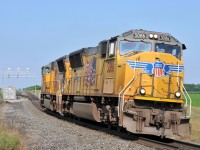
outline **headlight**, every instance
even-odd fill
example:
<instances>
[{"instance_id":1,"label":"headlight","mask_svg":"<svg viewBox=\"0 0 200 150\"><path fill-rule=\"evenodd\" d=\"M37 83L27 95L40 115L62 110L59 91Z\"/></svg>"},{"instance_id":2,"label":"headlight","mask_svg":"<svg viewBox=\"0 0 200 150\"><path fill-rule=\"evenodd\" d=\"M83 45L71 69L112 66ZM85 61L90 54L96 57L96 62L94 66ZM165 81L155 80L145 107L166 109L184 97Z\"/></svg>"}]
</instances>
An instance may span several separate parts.
<instances>
[{"instance_id":1,"label":"headlight","mask_svg":"<svg viewBox=\"0 0 200 150\"><path fill-rule=\"evenodd\" d=\"M149 37L151 40L153 38L153 34L150 34Z\"/></svg>"},{"instance_id":2,"label":"headlight","mask_svg":"<svg viewBox=\"0 0 200 150\"><path fill-rule=\"evenodd\" d=\"M175 91L175 96L176 98L180 98L181 96L181 94L178 90L176 93Z\"/></svg>"},{"instance_id":3,"label":"headlight","mask_svg":"<svg viewBox=\"0 0 200 150\"><path fill-rule=\"evenodd\" d=\"M154 39L158 39L158 35L156 34L154 34Z\"/></svg>"},{"instance_id":4,"label":"headlight","mask_svg":"<svg viewBox=\"0 0 200 150\"><path fill-rule=\"evenodd\" d=\"M145 95L146 92L144 88L141 88L140 90L140 94L143 95Z\"/></svg>"}]
</instances>

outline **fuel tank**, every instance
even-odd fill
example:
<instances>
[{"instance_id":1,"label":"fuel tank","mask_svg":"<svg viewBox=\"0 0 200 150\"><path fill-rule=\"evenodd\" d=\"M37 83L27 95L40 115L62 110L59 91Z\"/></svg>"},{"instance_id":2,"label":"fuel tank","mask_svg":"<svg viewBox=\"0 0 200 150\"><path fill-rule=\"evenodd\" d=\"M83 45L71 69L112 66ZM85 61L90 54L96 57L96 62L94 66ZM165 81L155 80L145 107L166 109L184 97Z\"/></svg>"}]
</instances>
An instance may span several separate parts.
<instances>
[{"instance_id":1,"label":"fuel tank","mask_svg":"<svg viewBox=\"0 0 200 150\"><path fill-rule=\"evenodd\" d=\"M74 102L73 105L73 114L78 117L91 120L94 121L100 122L100 113L97 108L95 103L84 103Z\"/></svg>"}]
</instances>

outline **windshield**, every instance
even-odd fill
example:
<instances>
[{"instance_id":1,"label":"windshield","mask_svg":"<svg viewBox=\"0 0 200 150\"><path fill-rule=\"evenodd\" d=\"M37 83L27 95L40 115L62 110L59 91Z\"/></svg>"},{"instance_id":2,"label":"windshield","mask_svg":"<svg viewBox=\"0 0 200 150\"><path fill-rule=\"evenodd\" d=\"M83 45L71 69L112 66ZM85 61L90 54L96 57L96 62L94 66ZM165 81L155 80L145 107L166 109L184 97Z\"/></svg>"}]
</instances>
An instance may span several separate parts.
<instances>
[{"instance_id":1,"label":"windshield","mask_svg":"<svg viewBox=\"0 0 200 150\"><path fill-rule=\"evenodd\" d=\"M174 56L179 59L180 59L181 54L181 50L180 46L174 45L165 44L161 43L156 43L155 46L155 51L157 52L168 53Z\"/></svg>"},{"instance_id":2,"label":"windshield","mask_svg":"<svg viewBox=\"0 0 200 150\"><path fill-rule=\"evenodd\" d=\"M132 52L138 53L141 52L150 51L151 49L151 43L149 43L138 41L120 41L120 55L122 55Z\"/></svg>"}]
</instances>

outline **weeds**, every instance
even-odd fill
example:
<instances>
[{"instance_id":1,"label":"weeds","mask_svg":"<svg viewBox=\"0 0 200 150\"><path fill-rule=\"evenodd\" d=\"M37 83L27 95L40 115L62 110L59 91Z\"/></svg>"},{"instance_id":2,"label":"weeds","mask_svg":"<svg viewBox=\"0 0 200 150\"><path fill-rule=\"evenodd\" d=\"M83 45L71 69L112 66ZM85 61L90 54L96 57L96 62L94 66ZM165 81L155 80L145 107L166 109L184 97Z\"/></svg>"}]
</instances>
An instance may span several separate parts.
<instances>
[{"instance_id":1,"label":"weeds","mask_svg":"<svg viewBox=\"0 0 200 150\"><path fill-rule=\"evenodd\" d=\"M19 150L23 149L22 145L20 141L20 137L18 133L14 130L10 129L4 125L0 125L0 150Z\"/></svg>"},{"instance_id":2,"label":"weeds","mask_svg":"<svg viewBox=\"0 0 200 150\"><path fill-rule=\"evenodd\" d=\"M200 126L200 107L193 107L192 109L192 113L190 122L192 126L192 130L191 135L185 135L187 136L180 138L183 140L185 140L193 142L200 143L200 129L199 124Z\"/></svg>"}]
</instances>

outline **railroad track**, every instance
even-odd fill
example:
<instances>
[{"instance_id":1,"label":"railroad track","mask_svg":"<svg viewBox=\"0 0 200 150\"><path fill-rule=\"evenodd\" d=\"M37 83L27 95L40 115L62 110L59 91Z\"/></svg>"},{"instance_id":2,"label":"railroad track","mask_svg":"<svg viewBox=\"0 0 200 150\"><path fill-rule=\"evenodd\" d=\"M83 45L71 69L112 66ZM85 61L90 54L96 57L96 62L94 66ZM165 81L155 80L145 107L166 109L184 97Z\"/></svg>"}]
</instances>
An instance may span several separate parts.
<instances>
[{"instance_id":1,"label":"railroad track","mask_svg":"<svg viewBox=\"0 0 200 150\"><path fill-rule=\"evenodd\" d=\"M81 126L83 126L91 129L100 131L108 133L108 134L120 137L120 138L128 140L133 141L138 144L161 150L200 150L200 144L183 141L173 139L165 138L161 139L160 137L147 135L137 135L128 133L125 131L118 132L114 127L110 129L106 128L108 127L103 124L101 124L91 121L90 121L83 119L77 118L73 116L63 116L59 114L48 110L49 109L43 108L40 105L40 103L38 97L29 92L26 92L26 95L20 95L20 96L28 98L37 109L57 118L71 122Z\"/></svg>"}]
</instances>

